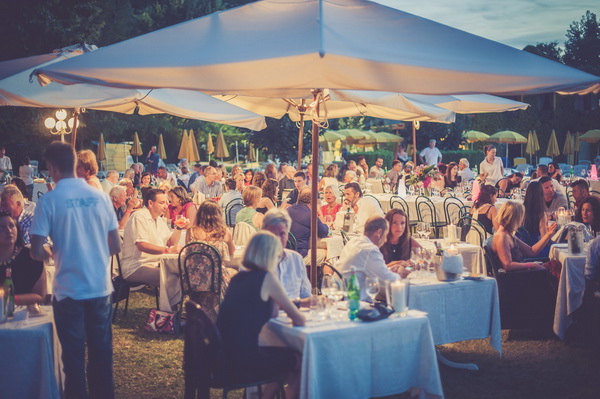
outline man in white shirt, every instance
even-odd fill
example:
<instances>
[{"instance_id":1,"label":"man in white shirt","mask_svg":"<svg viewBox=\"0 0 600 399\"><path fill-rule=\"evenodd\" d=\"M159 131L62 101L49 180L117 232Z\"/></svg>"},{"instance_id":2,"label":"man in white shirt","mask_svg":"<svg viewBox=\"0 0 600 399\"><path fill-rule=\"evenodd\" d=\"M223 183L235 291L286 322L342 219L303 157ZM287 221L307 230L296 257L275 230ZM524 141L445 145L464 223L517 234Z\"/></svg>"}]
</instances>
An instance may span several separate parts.
<instances>
[{"instance_id":1,"label":"man in white shirt","mask_svg":"<svg viewBox=\"0 0 600 399\"><path fill-rule=\"evenodd\" d=\"M370 196L364 197L362 195L362 191L357 183L349 183L345 185L344 194L344 202L339 212L337 213L335 221L335 227L338 231L342 229L344 218L344 214L350 210L350 213L355 213L354 229L357 231L362 231L368 218L375 216L383 217L384 213L381 207L375 198Z\"/></svg>"},{"instance_id":2,"label":"man in white shirt","mask_svg":"<svg viewBox=\"0 0 600 399\"><path fill-rule=\"evenodd\" d=\"M436 165L442 161L442 155L440 151L436 147L436 140L432 139L429 142L429 146L420 152L419 156L421 163L425 163L429 166L433 166Z\"/></svg>"},{"instance_id":3,"label":"man in white shirt","mask_svg":"<svg viewBox=\"0 0 600 399\"><path fill-rule=\"evenodd\" d=\"M172 173L168 173L166 167L162 166L158 168L157 178L156 181L159 188L162 183L167 182L170 186L172 188L178 185L175 177Z\"/></svg>"},{"instance_id":4,"label":"man in white shirt","mask_svg":"<svg viewBox=\"0 0 600 399\"><path fill-rule=\"evenodd\" d=\"M380 282L398 280L401 276L397 273L407 274L402 265L393 271L387 267L383 256L379 249L385 242L387 237L389 226L387 221L383 217L375 216L367 220L364 227L364 235L353 238L345 245L337 264L339 270L345 277L349 276L353 266L361 292L361 300L366 300L370 297L366 294L365 287L365 281L367 277L375 277L379 278Z\"/></svg>"},{"instance_id":5,"label":"man in white shirt","mask_svg":"<svg viewBox=\"0 0 600 399\"><path fill-rule=\"evenodd\" d=\"M117 221L108 196L75 176L76 153L73 147L66 143L54 142L47 147L45 154L46 164L51 176L57 186L38 200L31 231L31 256L42 261L53 255L56 267L52 301L55 326L62 349L63 368L65 375L65 398L88 398L88 388L92 398L114 398L112 346L112 317L111 294L113 290L108 258L120 251L120 240L117 229ZM48 237L52 240L52 250L44 245ZM87 383L86 378L85 349L87 344Z\"/></svg>"},{"instance_id":6,"label":"man in white shirt","mask_svg":"<svg viewBox=\"0 0 600 399\"><path fill-rule=\"evenodd\" d=\"M469 161L465 158L461 158L458 166L459 170L458 174L461 178L461 182L466 182L470 181L474 179L474 174L470 167Z\"/></svg>"},{"instance_id":7,"label":"man in white shirt","mask_svg":"<svg viewBox=\"0 0 600 399\"><path fill-rule=\"evenodd\" d=\"M382 169L383 163L383 159L381 158L377 158L375 165L370 168L369 175L370 178L383 179L385 172L383 168Z\"/></svg>"},{"instance_id":8,"label":"man in white shirt","mask_svg":"<svg viewBox=\"0 0 600 399\"><path fill-rule=\"evenodd\" d=\"M125 228L122 253L123 277L129 281L145 283L156 288L160 282L159 268L160 255L170 253L178 253L182 247L176 244L180 241L181 230L177 227L172 233L162 215L166 212L168 205L167 196L163 190L151 189L146 192L144 199L144 207L132 214Z\"/></svg>"},{"instance_id":9,"label":"man in white shirt","mask_svg":"<svg viewBox=\"0 0 600 399\"><path fill-rule=\"evenodd\" d=\"M101 184L103 191L109 194L112 188L118 183L119 179L119 172L115 170L111 170L107 172L106 177L101 183Z\"/></svg>"},{"instance_id":10,"label":"man in white shirt","mask_svg":"<svg viewBox=\"0 0 600 399\"><path fill-rule=\"evenodd\" d=\"M298 298L307 300L311 294L311 285L306 272L305 263L302 257L298 252L285 248L287 244L290 229L292 222L290 217L286 211L277 208L273 208L266 213L262 224L262 228L274 234L280 239L284 249L284 253L278 265L277 272L281 283L288 297L293 300Z\"/></svg>"},{"instance_id":11,"label":"man in white shirt","mask_svg":"<svg viewBox=\"0 0 600 399\"><path fill-rule=\"evenodd\" d=\"M0 169L4 170L7 175L11 170L12 172L12 165L11 161L9 157L5 155L6 151L5 147L0 145Z\"/></svg>"}]
</instances>

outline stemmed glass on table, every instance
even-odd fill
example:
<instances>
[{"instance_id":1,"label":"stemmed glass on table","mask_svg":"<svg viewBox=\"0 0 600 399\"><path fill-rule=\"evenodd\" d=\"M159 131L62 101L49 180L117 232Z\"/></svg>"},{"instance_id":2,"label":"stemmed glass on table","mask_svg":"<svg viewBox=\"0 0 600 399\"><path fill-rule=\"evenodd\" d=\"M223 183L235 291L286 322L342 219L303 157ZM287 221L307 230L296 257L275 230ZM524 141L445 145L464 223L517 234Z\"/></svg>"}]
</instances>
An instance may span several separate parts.
<instances>
[{"instance_id":1,"label":"stemmed glass on table","mask_svg":"<svg viewBox=\"0 0 600 399\"><path fill-rule=\"evenodd\" d=\"M371 298L370 302L374 305L376 297L378 295L380 287L379 280L377 277L366 277L365 282L365 290L367 294Z\"/></svg>"}]
</instances>

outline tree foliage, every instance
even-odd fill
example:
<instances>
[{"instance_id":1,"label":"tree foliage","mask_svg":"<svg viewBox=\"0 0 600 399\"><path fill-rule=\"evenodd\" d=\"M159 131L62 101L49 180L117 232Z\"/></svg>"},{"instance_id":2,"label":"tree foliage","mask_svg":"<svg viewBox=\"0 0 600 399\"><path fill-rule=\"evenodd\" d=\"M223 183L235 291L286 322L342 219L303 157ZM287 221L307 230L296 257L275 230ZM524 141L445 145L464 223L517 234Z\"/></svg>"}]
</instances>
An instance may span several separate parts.
<instances>
[{"instance_id":1,"label":"tree foliage","mask_svg":"<svg viewBox=\"0 0 600 399\"><path fill-rule=\"evenodd\" d=\"M600 28L596 15L588 10L579 22L575 21L570 25L566 35L564 62L568 65L585 71L600 77Z\"/></svg>"}]
</instances>

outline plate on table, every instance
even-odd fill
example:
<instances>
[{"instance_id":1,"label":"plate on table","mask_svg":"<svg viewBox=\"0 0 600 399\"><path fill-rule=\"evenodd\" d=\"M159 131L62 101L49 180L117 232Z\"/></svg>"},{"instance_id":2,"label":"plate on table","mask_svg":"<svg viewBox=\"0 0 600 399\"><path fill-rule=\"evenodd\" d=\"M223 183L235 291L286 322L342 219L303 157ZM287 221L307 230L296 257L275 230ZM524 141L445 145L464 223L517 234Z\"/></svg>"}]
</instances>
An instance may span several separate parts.
<instances>
[{"instance_id":1,"label":"plate on table","mask_svg":"<svg viewBox=\"0 0 600 399\"><path fill-rule=\"evenodd\" d=\"M485 276L483 274L477 273L466 273L464 274L463 275L463 279L468 280L479 281L484 280Z\"/></svg>"}]
</instances>

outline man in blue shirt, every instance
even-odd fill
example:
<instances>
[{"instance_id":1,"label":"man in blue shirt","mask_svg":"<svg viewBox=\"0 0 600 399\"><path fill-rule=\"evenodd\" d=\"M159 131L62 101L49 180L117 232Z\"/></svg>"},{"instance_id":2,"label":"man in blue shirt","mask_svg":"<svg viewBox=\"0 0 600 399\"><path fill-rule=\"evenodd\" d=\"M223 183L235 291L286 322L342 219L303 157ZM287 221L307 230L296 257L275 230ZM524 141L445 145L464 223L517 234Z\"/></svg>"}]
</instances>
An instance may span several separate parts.
<instances>
[{"instance_id":1,"label":"man in blue shirt","mask_svg":"<svg viewBox=\"0 0 600 399\"><path fill-rule=\"evenodd\" d=\"M157 174L160 161L160 157L157 153L157 148L156 146L152 146L150 151L146 159L146 172L153 174L155 177Z\"/></svg>"}]
</instances>

